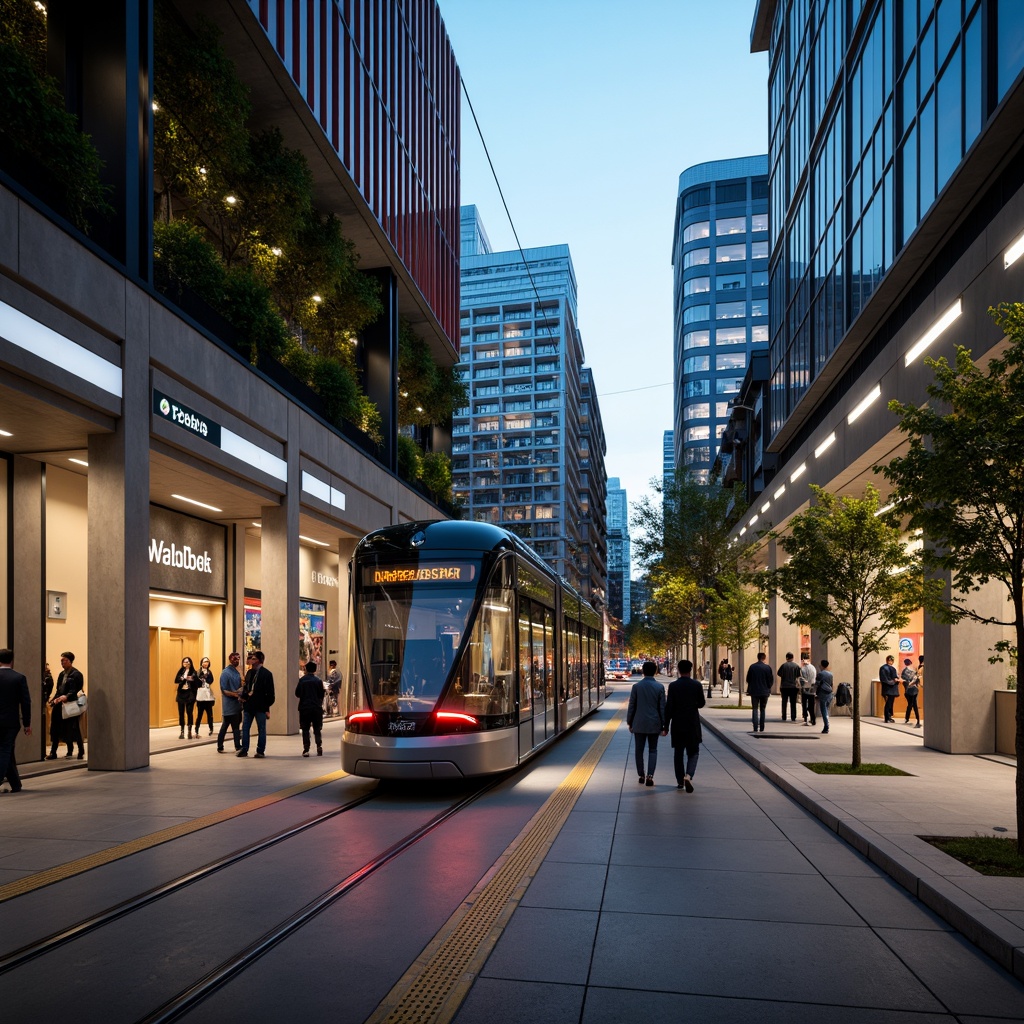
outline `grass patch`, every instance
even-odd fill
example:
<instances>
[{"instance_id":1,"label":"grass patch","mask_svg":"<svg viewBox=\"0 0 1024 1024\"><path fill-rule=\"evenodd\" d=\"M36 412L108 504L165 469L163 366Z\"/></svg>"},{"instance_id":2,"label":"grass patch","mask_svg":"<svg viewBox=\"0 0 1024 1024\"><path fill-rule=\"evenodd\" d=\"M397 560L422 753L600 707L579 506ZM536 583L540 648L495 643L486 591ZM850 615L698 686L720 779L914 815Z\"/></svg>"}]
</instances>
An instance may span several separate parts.
<instances>
[{"instance_id":1,"label":"grass patch","mask_svg":"<svg viewBox=\"0 0 1024 1024\"><path fill-rule=\"evenodd\" d=\"M1018 852L1016 839L1000 837L976 835L972 837L920 837L935 847L982 874L995 876L1024 877L1024 857Z\"/></svg>"},{"instance_id":2,"label":"grass patch","mask_svg":"<svg viewBox=\"0 0 1024 1024\"><path fill-rule=\"evenodd\" d=\"M856 770L849 763L831 762L803 762L804 767L818 774L829 775L874 776L909 776L909 773L883 763L862 763Z\"/></svg>"}]
</instances>

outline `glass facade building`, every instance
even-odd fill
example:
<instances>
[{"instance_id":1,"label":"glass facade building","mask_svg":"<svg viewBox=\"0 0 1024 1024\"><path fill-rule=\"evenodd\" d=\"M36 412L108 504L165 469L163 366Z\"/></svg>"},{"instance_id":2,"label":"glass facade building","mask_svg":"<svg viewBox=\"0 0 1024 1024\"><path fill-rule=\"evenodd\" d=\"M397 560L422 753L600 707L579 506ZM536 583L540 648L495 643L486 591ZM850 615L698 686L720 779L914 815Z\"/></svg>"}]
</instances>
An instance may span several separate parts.
<instances>
[{"instance_id":1,"label":"glass facade building","mask_svg":"<svg viewBox=\"0 0 1024 1024\"><path fill-rule=\"evenodd\" d=\"M706 483L728 416L729 401L738 393L753 348L768 344L768 163L765 155L708 162L689 168L680 175L673 242L674 292L674 421L675 467Z\"/></svg>"},{"instance_id":2,"label":"glass facade building","mask_svg":"<svg viewBox=\"0 0 1024 1024\"><path fill-rule=\"evenodd\" d=\"M618 477L608 479L607 514L608 604L609 613L625 626L631 621L631 560L627 494Z\"/></svg>"},{"instance_id":3,"label":"glass facade building","mask_svg":"<svg viewBox=\"0 0 1024 1024\"><path fill-rule=\"evenodd\" d=\"M455 412L453 423L453 494L473 519L501 524L522 536L557 571L592 600L604 603L606 562L605 495L607 480L604 461L606 449L599 409L577 325L576 279L568 246L558 245L504 252L491 251L474 205L462 208L462 239L473 247L462 252L461 362L459 368L470 394L470 405Z\"/></svg>"}]
</instances>

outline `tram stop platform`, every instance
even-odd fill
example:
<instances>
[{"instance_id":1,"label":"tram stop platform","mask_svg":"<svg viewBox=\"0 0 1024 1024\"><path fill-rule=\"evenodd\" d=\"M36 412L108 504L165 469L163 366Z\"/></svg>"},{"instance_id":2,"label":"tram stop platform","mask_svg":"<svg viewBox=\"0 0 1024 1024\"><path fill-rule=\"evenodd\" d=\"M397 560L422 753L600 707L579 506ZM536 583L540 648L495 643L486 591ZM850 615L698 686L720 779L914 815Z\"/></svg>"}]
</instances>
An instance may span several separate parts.
<instances>
[{"instance_id":1,"label":"tram stop platform","mask_svg":"<svg viewBox=\"0 0 1024 1024\"><path fill-rule=\"evenodd\" d=\"M500 1024L519 1021L612 1024L636 1017L655 1024L698 1016L705 1021L810 1024L826 1018L844 1024L1024 1021L1024 879L982 876L932 847L922 836L1015 835L1015 763L1009 758L943 754L923 747L921 730L862 719L862 761L883 762L908 773L898 778L815 775L803 762L849 760L853 720L833 716L830 732L778 719L778 699L770 699L764 734L751 733L749 709L715 698L704 711L704 742L692 794L676 788L668 738L661 739L654 787L638 785L624 713L630 684L618 683L603 708L557 744L541 779L573 776L580 752L598 750L563 819L499 920L480 968L462 976L456 1024ZM0 796L0 891L27 875L82 858L99 847L155 834L170 821L212 814L336 771L341 721L325 723L325 749L331 757L301 759L298 737L272 737L258 771L216 774L218 755L206 744L179 744L175 735L155 760L179 761L183 776L199 767L207 786L174 790L133 780L133 773L103 775L102 797L68 783L82 770L74 761L25 766L23 794ZM121 814L99 833L93 800L121 800ZM346 982L356 999L359 979Z\"/></svg>"}]
</instances>

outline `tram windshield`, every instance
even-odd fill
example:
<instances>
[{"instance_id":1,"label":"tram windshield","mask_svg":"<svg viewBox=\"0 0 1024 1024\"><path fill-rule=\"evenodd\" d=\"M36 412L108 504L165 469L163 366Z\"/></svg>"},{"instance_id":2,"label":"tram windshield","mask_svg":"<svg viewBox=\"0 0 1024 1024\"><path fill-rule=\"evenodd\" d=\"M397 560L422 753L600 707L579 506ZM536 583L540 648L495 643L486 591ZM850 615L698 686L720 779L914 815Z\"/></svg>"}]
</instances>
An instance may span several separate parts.
<instances>
[{"instance_id":1,"label":"tram windshield","mask_svg":"<svg viewBox=\"0 0 1024 1024\"><path fill-rule=\"evenodd\" d=\"M372 708L378 712L430 712L435 708L450 679L454 677L446 707L456 700L463 710L470 704L477 714L507 714L512 700L512 591L501 586L487 586L476 604L481 565L468 562L458 564L421 561L406 567L382 570L380 566L363 566L356 617L357 645ZM466 652L457 669L455 662L461 646ZM470 619L475 607L479 611L474 621ZM471 633L468 643L463 643L468 629Z\"/></svg>"}]
</instances>

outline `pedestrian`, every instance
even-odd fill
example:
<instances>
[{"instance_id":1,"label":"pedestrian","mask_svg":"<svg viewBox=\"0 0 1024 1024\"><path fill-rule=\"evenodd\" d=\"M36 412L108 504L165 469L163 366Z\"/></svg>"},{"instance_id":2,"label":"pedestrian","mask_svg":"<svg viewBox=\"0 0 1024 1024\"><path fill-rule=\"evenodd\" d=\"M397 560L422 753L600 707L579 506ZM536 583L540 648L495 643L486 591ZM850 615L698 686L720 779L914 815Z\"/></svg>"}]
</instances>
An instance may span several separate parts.
<instances>
[{"instance_id":1,"label":"pedestrian","mask_svg":"<svg viewBox=\"0 0 1024 1024\"><path fill-rule=\"evenodd\" d=\"M222 722L217 739L217 753L223 753L225 736L228 728L231 728L234 748L236 752L241 749L240 734L240 726L242 718L242 707L240 699L242 680L239 670L240 656L239 652L231 652L228 657L228 665L224 667L220 676L219 685L222 701Z\"/></svg>"},{"instance_id":2,"label":"pedestrian","mask_svg":"<svg viewBox=\"0 0 1024 1024\"><path fill-rule=\"evenodd\" d=\"M193 734L193 717L197 690L199 685L198 676L191 658L187 656L182 658L181 665L174 678L174 685L176 689L176 701L178 709L179 727L179 739L185 738L186 716L188 729L188 738L191 739ZM198 736L198 727L195 732Z\"/></svg>"},{"instance_id":3,"label":"pedestrian","mask_svg":"<svg viewBox=\"0 0 1024 1024\"><path fill-rule=\"evenodd\" d=\"M645 661L642 666L642 679L632 685L628 703L626 720L628 728L634 739L635 761L639 783L650 787L654 785L654 775L657 764L658 737L663 734L666 727L665 715L666 695L664 686L654 679L658 668L654 661ZM647 771L644 770L644 750L646 746L647 752Z\"/></svg>"},{"instance_id":4,"label":"pedestrian","mask_svg":"<svg viewBox=\"0 0 1024 1024\"><path fill-rule=\"evenodd\" d=\"M327 695L327 707L329 715L337 715L339 711L339 703L340 691L342 683L341 675L338 669L336 660L332 659L329 662L329 670L325 684Z\"/></svg>"},{"instance_id":5,"label":"pedestrian","mask_svg":"<svg viewBox=\"0 0 1024 1024\"><path fill-rule=\"evenodd\" d=\"M787 652L784 663L780 667L777 673L780 680L780 688L782 700L782 721L786 721L787 702L790 709L791 720L795 722L796 708L796 698L799 691L800 666L796 663L792 652Z\"/></svg>"},{"instance_id":6,"label":"pedestrian","mask_svg":"<svg viewBox=\"0 0 1024 1024\"><path fill-rule=\"evenodd\" d=\"M752 711L753 733L764 732L767 702L773 685L773 676L771 667L766 663L766 656L765 652L759 652L755 663L749 666L746 675L746 691L752 700Z\"/></svg>"},{"instance_id":7,"label":"pedestrian","mask_svg":"<svg viewBox=\"0 0 1024 1024\"><path fill-rule=\"evenodd\" d=\"M213 712L215 701L212 691L214 680L209 657L202 657L197 675L199 683L197 690L196 701L195 734L198 738L204 714L207 716L209 729L208 735L213 736ZM209 692L209 697L205 696Z\"/></svg>"},{"instance_id":8,"label":"pedestrian","mask_svg":"<svg viewBox=\"0 0 1024 1024\"><path fill-rule=\"evenodd\" d=\"M62 717L59 735L67 745L66 759L71 758L73 747L77 744L78 760L84 759L84 748L80 725L80 716L64 717L62 705L75 700L84 689L84 676L73 664L75 657L74 652L66 651L60 655L62 670L58 677L56 692L53 702L54 714ZM51 756L47 759L55 759L57 742L51 748Z\"/></svg>"},{"instance_id":9,"label":"pedestrian","mask_svg":"<svg viewBox=\"0 0 1024 1024\"><path fill-rule=\"evenodd\" d=\"M815 704L817 691L816 684L816 670L808 655L802 655L799 677L800 681L801 701L803 724L812 726L816 725L816 711Z\"/></svg>"},{"instance_id":10,"label":"pedestrian","mask_svg":"<svg viewBox=\"0 0 1024 1024\"><path fill-rule=\"evenodd\" d=\"M733 669L728 660L729 659L723 659L719 666L718 673L722 688L722 697L727 699L730 695L731 689L731 684L733 677Z\"/></svg>"},{"instance_id":11,"label":"pedestrian","mask_svg":"<svg viewBox=\"0 0 1024 1024\"><path fill-rule=\"evenodd\" d=\"M295 688L295 695L298 699L298 707L303 746L302 757L308 757L310 749L310 730L312 726L317 756L322 756L322 733L324 682L316 673L317 665L313 660L305 664L305 673L299 680Z\"/></svg>"},{"instance_id":12,"label":"pedestrian","mask_svg":"<svg viewBox=\"0 0 1024 1024\"><path fill-rule=\"evenodd\" d=\"M13 649L0 649L0 781L5 787L0 791L17 793L23 789L16 760L15 745L19 731L23 727L25 736L31 736L31 701L27 679L23 674L13 669Z\"/></svg>"},{"instance_id":13,"label":"pedestrian","mask_svg":"<svg viewBox=\"0 0 1024 1024\"><path fill-rule=\"evenodd\" d=\"M251 722L256 721L258 734L255 758L265 757L266 739L266 725L275 697L273 674L264 666L264 655L262 651L253 651L249 656L248 662L250 667L246 674L240 698L243 706L243 719L241 747L235 756L247 758L250 742Z\"/></svg>"},{"instance_id":14,"label":"pedestrian","mask_svg":"<svg viewBox=\"0 0 1024 1024\"><path fill-rule=\"evenodd\" d=\"M684 658L678 662L678 678L669 684L665 715L665 730L671 734L677 788L692 794L694 789L692 781L698 763L702 733L699 709L705 706L705 696L701 684L690 676L693 664Z\"/></svg>"},{"instance_id":15,"label":"pedestrian","mask_svg":"<svg viewBox=\"0 0 1024 1024\"><path fill-rule=\"evenodd\" d=\"M884 707L884 723L895 723L893 706L895 698L899 695L899 676L894 664L895 658L890 654L879 670L879 679L881 686L881 694L885 698Z\"/></svg>"},{"instance_id":16,"label":"pedestrian","mask_svg":"<svg viewBox=\"0 0 1024 1024\"><path fill-rule=\"evenodd\" d=\"M830 662L826 659L821 659L820 668L816 675L816 691L823 724L822 734L827 734L829 730L829 713L834 694L834 676L828 668Z\"/></svg>"},{"instance_id":17,"label":"pedestrian","mask_svg":"<svg viewBox=\"0 0 1024 1024\"><path fill-rule=\"evenodd\" d=\"M921 728L921 720L918 705L918 700L921 684L919 674L912 666L911 659L904 659L904 667L901 673L907 705L905 723L909 725L911 712L912 710L916 718L915 728Z\"/></svg>"},{"instance_id":18,"label":"pedestrian","mask_svg":"<svg viewBox=\"0 0 1024 1024\"><path fill-rule=\"evenodd\" d=\"M44 668L43 691L46 705L49 710L49 736L51 744L50 752L43 759L52 760L57 759L57 749L63 739L63 721L61 712L56 706L51 696L54 692L55 686L48 662Z\"/></svg>"}]
</instances>

